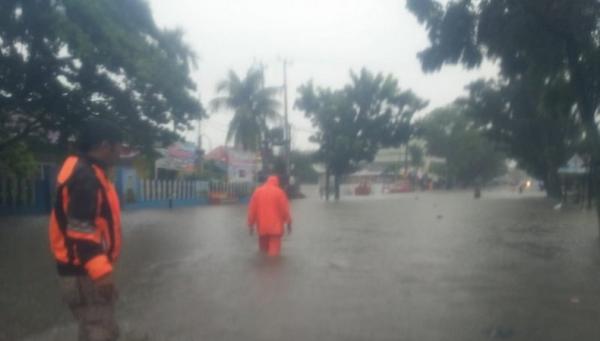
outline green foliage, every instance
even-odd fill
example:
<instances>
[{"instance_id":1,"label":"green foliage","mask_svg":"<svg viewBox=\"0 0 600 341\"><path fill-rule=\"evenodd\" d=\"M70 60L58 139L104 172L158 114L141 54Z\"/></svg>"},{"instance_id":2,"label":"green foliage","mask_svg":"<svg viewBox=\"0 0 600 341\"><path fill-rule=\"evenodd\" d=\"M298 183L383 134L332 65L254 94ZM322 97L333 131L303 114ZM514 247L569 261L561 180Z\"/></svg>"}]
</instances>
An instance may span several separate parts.
<instances>
[{"instance_id":1,"label":"green foliage","mask_svg":"<svg viewBox=\"0 0 600 341\"><path fill-rule=\"evenodd\" d=\"M496 81L477 81L468 86L469 96L459 101L464 105L467 115L484 130L484 134L497 143L518 162L520 168L539 179L543 179L550 194L558 194L559 188L557 171L582 145L581 125L573 111L574 97L563 76L555 79L541 79L529 74L520 80L516 80L508 84Z\"/></svg>"},{"instance_id":2,"label":"green foliage","mask_svg":"<svg viewBox=\"0 0 600 341\"><path fill-rule=\"evenodd\" d=\"M189 127L189 121L202 117L203 109L195 95L196 87L189 75L195 59L194 53L182 42L181 32L158 29L147 2L143 0L99 0L95 1L73 0L35 1L5 0L0 3L0 113L0 151L24 140L36 139L48 143L48 133L58 133L58 147L64 149L70 137L78 132L82 122L89 117L100 116L119 124L133 145L148 150L157 142L170 143L179 136L165 125L172 124L178 131Z\"/></svg>"},{"instance_id":3,"label":"green foliage","mask_svg":"<svg viewBox=\"0 0 600 341\"><path fill-rule=\"evenodd\" d=\"M506 169L504 155L497 151L495 146L484 137L471 120L469 120L461 108L457 106L452 106L444 108L437 109L417 123L420 136L427 141L428 154L446 159L445 169L434 170L434 172L443 172L449 182L464 186L475 184L475 182L487 182L504 173Z\"/></svg>"},{"instance_id":4,"label":"green foliage","mask_svg":"<svg viewBox=\"0 0 600 341\"><path fill-rule=\"evenodd\" d=\"M253 66L247 72L246 76L242 80L235 72L230 71L226 79L217 84L217 92L223 95L212 100L211 104L213 111L223 108L231 110L235 113L228 129L227 142L233 140L236 146L240 146L245 150L255 151L259 149L262 141L268 134L268 122L277 121L280 117L276 109L281 105L275 98L280 90L278 87L265 87L263 70Z\"/></svg>"},{"instance_id":5,"label":"green foliage","mask_svg":"<svg viewBox=\"0 0 600 341\"><path fill-rule=\"evenodd\" d=\"M410 144L408 147L408 151L410 158L411 166L415 168L419 168L423 166L424 164L424 151L422 147L418 145L414 144Z\"/></svg>"},{"instance_id":6,"label":"green foliage","mask_svg":"<svg viewBox=\"0 0 600 341\"><path fill-rule=\"evenodd\" d=\"M429 166L429 172L436 175L441 178L446 178L448 175L448 170L447 166L445 162L431 162Z\"/></svg>"},{"instance_id":7,"label":"green foliage","mask_svg":"<svg viewBox=\"0 0 600 341\"><path fill-rule=\"evenodd\" d=\"M596 0L536 0L516 1L494 0L450 0L444 8L438 0L407 0L407 6L426 27L431 45L419 54L423 68L428 71L438 70L446 63L460 63L468 67L477 67L485 56L499 64L502 78L511 86L534 74L534 80L541 79L548 81L564 78L568 93L573 95L572 110L561 111L561 121L572 118L573 122L568 125L580 124L579 135L585 139L585 151L591 157L592 183L596 197L600 194L600 2ZM545 117L539 121L539 129L545 129L549 119ZM596 208L600 225L600 201L597 197Z\"/></svg>"},{"instance_id":8,"label":"green foliage","mask_svg":"<svg viewBox=\"0 0 600 341\"><path fill-rule=\"evenodd\" d=\"M0 176L18 177L22 177L26 178L31 176L35 173L36 165L33 155L26 145L22 143L12 144L9 148L6 148L0 151Z\"/></svg>"},{"instance_id":9,"label":"green foliage","mask_svg":"<svg viewBox=\"0 0 600 341\"><path fill-rule=\"evenodd\" d=\"M405 168L403 162L394 162L394 163L387 165L384 169L382 173L385 175L392 175L396 176L402 173L403 169Z\"/></svg>"},{"instance_id":10,"label":"green foliage","mask_svg":"<svg viewBox=\"0 0 600 341\"><path fill-rule=\"evenodd\" d=\"M547 137L559 140L551 142L553 146L566 141L566 145L555 151L562 159L562 150L570 148L569 133L556 137L555 124L566 124L566 131L576 127L579 131L579 136L585 137L587 151L600 165L600 138L598 114L600 109L600 3L596 0L543 0L511 1L489 0L484 1L452 0L445 7L435 0L407 0L407 6L426 27L431 45L419 54L423 68L427 71L435 71L447 63L460 63L468 67L476 67L482 62L483 56L498 62L501 71L503 92L509 91L514 93L503 97L506 105L520 107L520 118L527 115L526 122L539 130L550 129ZM528 109L523 108L524 96L533 96ZM560 110L550 111L552 100L558 100ZM524 91L522 96L515 95L519 91ZM541 88L536 90L531 85Z\"/></svg>"},{"instance_id":11,"label":"green foliage","mask_svg":"<svg viewBox=\"0 0 600 341\"><path fill-rule=\"evenodd\" d=\"M316 156L326 163L327 168L338 177L348 173L355 169L361 162L372 161L379 148L383 146L396 146L407 142L412 131L411 121L415 112L425 107L426 103L411 92L401 90L396 79L390 75L374 74L364 69L358 74L351 72L351 82L343 88L336 90L317 88L311 82L300 87L296 107L304 111L318 131L312 136L312 140L320 145Z\"/></svg>"},{"instance_id":12,"label":"green foliage","mask_svg":"<svg viewBox=\"0 0 600 341\"><path fill-rule=\"evenodd\" d=\"M216 181L225 181L227 177L226 171L219 167L214 160L208 160L203 163L201 171L196 175L199 180L211 181L209 180Z\"/></svg>"},{"instance_id":13,"label":"green foliage","mask_svg":"<svg viewBox=\"0 0 600 341\"><path fill-rule=\"evenodd\" d=\"M296 151L292 151L290 155L290 161L294 168L292 173L300 183L317 183L319 176L317 172L313 167L315 160L316 162L314 153Z\"/></svg>"}]
</instances>

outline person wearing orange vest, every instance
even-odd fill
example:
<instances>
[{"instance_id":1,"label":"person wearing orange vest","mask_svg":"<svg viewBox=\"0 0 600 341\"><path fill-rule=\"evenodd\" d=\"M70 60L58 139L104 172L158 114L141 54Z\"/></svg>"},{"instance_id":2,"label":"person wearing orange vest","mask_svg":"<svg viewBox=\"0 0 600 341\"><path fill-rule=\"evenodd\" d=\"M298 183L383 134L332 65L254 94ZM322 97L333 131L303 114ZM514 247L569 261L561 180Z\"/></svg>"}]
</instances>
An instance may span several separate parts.
<instances>
[{"instance_id":1,"label":"person wearing orange vest","mask_svg":"<svg viewBox=\"0 0 600 341\"><path fill-rule=\"evenodd\" d=\"M292 224L289 206L289 202L286 193L279 187L279 180L277 176L270 176L265 183L254 191L249 204L247 218L248 225L251 236L254 232L255 225L258 232L259 238L259 247L260 251L271 256L276 256L280 254L281 246L281 239L284 233L284 225L287 224L288 234L292 233Z\"/></svg>"},{"instance_id":2,"label":"person wearing orange vest","mask_svg":"<svg viewBox=\"0 0 600 341\"><path fill-rule=\"evenodd\" d=\"M117 296L113 275L115 263L119 257L121 246L121 229L120 206L116 190L106 173L118 161L122 137L118 128L109 122L95 119L87 122L79 137L80 155L67 158L58 174L55 206L51 214L49 232L51 249L56 263L65 302L71 310L79 325L79 340L96 341L116 340L120 334L114 316L114 306Z\"/></svg>"}]
</instances>

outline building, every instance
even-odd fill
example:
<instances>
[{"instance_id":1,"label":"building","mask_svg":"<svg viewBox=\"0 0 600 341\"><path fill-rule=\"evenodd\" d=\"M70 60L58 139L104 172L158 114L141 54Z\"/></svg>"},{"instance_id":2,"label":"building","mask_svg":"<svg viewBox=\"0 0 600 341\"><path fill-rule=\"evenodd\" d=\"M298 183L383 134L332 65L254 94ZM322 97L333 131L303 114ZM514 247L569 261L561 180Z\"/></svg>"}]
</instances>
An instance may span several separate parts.
<instances>
[{"instance_id":1,"label":"building","mask_svg":"<svg viewBox=\"0 0 600 341\"><path fill-rule=\"evenodd\" d=\"M216 165L225 171L227 175L227 181L231 183L254 182L256 179L259 168L260 159L256 153L241 150L225 146L220 146L209 152L205 157L205 161L214 161Z\"/></svg>"}]
</instances>

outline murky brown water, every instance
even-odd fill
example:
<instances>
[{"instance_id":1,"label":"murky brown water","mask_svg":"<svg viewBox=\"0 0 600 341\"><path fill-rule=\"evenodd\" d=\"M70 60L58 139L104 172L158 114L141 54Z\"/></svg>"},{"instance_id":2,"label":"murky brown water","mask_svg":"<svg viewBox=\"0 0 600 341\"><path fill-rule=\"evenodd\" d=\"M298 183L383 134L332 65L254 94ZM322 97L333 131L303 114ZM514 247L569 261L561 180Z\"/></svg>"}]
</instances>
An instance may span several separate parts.
<instances>
[{"instance_id":1,"label":"murky brown water","mask_svg":"<svg viewBox=\"0 0 600 341\"><path fill-rule=\"evenodd\" d=\"M140 211L126 214L124 250L118 276L122 299L119 305L119 315L126 339L173 340L487 340L600 340L600 250L594 213L575 210L553 211L553 202L537 197L522 197L509 193L488 193L483 200L473 200L470 193L430 193L368 198L351 198L339 203L327 203L311 198L294 202L295 232L284 241L282 258L273 261L258 256L256 242L245 232L245 208L240 206L194 208L171 211ZM76 331L65 307L60 303L54 269L47 249L45 219L3 220L0 237L0 340L74 340Z\"/></svg>"}]
</instances>

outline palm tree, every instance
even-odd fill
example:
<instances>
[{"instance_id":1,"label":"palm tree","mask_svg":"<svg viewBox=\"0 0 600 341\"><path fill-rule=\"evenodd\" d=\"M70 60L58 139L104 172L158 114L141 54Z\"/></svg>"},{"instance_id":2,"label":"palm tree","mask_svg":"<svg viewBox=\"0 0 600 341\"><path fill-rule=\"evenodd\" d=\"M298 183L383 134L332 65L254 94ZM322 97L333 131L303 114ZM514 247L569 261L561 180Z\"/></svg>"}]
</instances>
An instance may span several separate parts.
<instances>
[{"instance_id":1,"label":"palm tree","mask_svg":"<svg viewBox=\"0 0 600 341\"><path fill-rule=\"evenodd\" d=\"M223 108L234 111L234 115L229 125L227 136L227 142L233 141L235 146L241 147L245 150L255 151L259 149L261 142L265 137L268 131L268 122L276 121L280 119L277 109L281 103L274 98L281 89L277 87L264 87L264 74L261 68L251 67L247 72L245 78L241 79L234 71L230 70L226 79L218 83L216 90L219 96L211 101L211 108L216 111Z\"/></svg>"}]
</instances>

